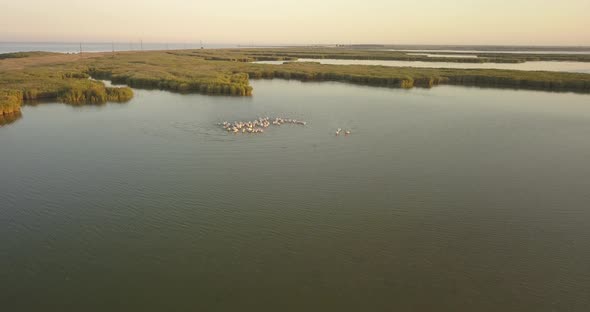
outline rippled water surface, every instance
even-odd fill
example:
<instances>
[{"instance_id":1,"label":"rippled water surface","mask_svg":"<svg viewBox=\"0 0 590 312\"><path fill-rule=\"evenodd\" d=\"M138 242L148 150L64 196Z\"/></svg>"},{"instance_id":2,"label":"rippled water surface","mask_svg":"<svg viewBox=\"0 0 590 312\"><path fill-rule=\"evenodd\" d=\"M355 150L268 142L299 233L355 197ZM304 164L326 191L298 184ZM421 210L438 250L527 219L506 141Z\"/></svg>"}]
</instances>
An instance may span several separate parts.
<instances>
[{"instance_id":1,"label":"rippled water surface","mask_svg":"<svg viewBox=\"0 0 590 312\"><path fill-rule=\"evenodd\" d=\"M450 87L406 90L365 87L334 83L304 83L278 81L254 81L255 95L251 98L217 97L173 94L159 91L138 91L131 103L73 107L57 103L23 107L22 118L0 128L0 305L7 311L585 311L590 304L590 165L590 103L588 95ZM262 135L228 135L216 122L249 119L264 115L289 117L308 121L308 125L271 128ZM350 137L332 135L336 128L352 129Z\"/></svg>"}]
</instances>

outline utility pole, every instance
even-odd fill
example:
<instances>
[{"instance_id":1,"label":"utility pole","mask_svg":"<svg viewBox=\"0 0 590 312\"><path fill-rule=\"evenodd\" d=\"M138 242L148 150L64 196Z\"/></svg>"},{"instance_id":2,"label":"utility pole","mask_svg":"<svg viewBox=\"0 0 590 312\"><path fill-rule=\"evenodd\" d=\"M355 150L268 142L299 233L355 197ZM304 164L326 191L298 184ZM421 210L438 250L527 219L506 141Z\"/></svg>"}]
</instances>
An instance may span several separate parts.
<instances>
[{"instance_id":1,"label":"utility pole","mask_svg":"<svg viewBox=\"0 0 590 312\"><path fill-rule=\"evenodd\" d=\"M81 57L82 54L82 44L80 41L79 48L79 53Z\"/></svg>"}]
</instances>

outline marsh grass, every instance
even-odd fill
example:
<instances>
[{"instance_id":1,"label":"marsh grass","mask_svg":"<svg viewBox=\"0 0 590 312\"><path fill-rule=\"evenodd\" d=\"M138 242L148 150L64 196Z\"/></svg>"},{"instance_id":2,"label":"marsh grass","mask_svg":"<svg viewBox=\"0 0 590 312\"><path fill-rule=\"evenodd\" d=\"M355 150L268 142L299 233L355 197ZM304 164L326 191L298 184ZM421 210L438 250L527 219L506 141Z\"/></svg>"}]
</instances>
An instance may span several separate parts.
<instances>
[{"instance_id":1,"label":"marsh grass","mask_svg":"<svg viewBox=\"0 0 590 312\"><path fill-rule=\"evenodd\" d=\"M130 100L133 96L133 92L129 87L119 88L108 88L101 82L90 80L88 75L81 66L69 64L57 64L53 65L34 66L23 70L0 71L0 114L8 114L20 111L20 107L24 101L54 100L72 104L98 104L110 101L117 102L124 102Z\"/></svg>"},{"instance_id":2,"label":"marsh grass","mask_svg":"<svg viewBox=\"0 0 590 312\"><path fill-rule=\"evenodd\" d=\"M13 90L0 90L0 115L7 115L20 112L20 108L22 104L23 98L22 92Z\"/></svg>"},{"instance_id":3,"label":"marsh grass","mask_svg":"<svg viewBox=\"0 0 590 312\"><path fill-rule=\"evenodd\" d=\"M585 74L535 71L527 71L484 69L444 69L376 66L350 65L324 65L313 63L288 63L281 65L275 65L273 69L266 66L252 66L248 68L249 76L254 79L270 79L274 78L293 79L307 81L337 81L368 85L395 87L403 88L422 87L428 88L443 84L463 85L489 87L559 91L569 91L586 93L590 92L590 74Z\"/></svg>"},{"instance_id":4,"label":"marsh grass","mask_svg":"<svg viewBox=\"0 0 590 312\"><path fill-rule=\"evenodd\" d=\"M51 55L55 55L59 53L35 51L33 52L20 52L4 53L0 54L0 60L14 58L21 58L34 57Z\"/></svg>"}]
</instances>

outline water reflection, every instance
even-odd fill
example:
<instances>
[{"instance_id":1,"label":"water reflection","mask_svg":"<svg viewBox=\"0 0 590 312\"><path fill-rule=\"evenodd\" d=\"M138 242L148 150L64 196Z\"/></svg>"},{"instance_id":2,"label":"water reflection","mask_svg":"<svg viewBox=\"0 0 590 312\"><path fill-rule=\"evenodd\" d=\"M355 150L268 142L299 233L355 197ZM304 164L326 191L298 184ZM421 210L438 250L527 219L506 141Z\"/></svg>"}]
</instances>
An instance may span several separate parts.
<instances>
[{"instance_id":1,"label":"water reflection","mask_svg":"<svg viewBox=\"0 0 590 312\"><path fill-rule=\"evenodd\" d=\"M115 106L122 106L128 103L126 102L117 102L95 103L75 103L77 104L69 103L57 103L54 101L41 101L38 100L34 101L28 101L24 103L23 107L32 107L52 105L64 105L72 108L75 110L80 110L91 107L96 107L101 109L112 104ZM9 114L0 115L0 127L10 126L24 117L22 111L13 113Z\"/></svg>"},{"instance_id":2,"label":"water reflection","mask_svg":"<svg viewBox=\"0 0 590 312\"><path fill-rule=\"evenodd\" d=\"M114 102L92 103L73 103L57 102L54 100L40 100L30 101L31 100L24 102L24 106L36 107L40 105L64 105L72 107L103 107L111 104L122 105L129 103L127 102Z\"/></svg>"},{"instance_id":3,"label":"water reflection","mask_svg":"<svg viewBox=\"0 0 590 312\"><path fill-rule=\"evenodd\" d=\"M23 117L21 112L14 112L16 113L7 114L3 114L5 115L0 114L0 127L8 126L14 123Z\"/></svg>"}]
</instances>

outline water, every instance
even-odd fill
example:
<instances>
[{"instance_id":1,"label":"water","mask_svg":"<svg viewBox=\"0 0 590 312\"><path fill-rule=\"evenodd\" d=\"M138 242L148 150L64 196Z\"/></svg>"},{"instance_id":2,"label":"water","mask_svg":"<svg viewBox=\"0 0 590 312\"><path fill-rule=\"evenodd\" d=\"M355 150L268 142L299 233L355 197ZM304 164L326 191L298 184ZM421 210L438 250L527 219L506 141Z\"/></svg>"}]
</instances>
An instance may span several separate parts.
<instances>
[{"instance_id":1,"label":"water","mask_svg":"<svg viewBox=\"0 0 590 312\"><path fill-rule=\"evenodd\" d=\"M571 54L575 55L579 54L583 55L586 54L590 54L590 50L587 49L582 51L560 50L528 50L524 49L518 50L487 50L483 49L481 50L477 50L463 49L465 50L453 49L385 49L384 51L416 52L420 53L427 52L457 53L474 53L478 54L489 53L498 53L521 54Z\"/></svg>"},{"instance_id":2,"label":"water","mask_svg":"<svg viewBox=\"0 0 590 312\"><path fill-rule=\"evenodd\" d=\"M24 107L21 119L0 129L0 289L3 311L445 311L585 311L590 304L590 192L590 140L589 95L451 87L405 90L333 84L278 81L254 81L254 98L213 97L175 94L158 91L136 91L136 98L127 104L73 107L58 103ZM214 125L225 120L243 120L265 115L281 115L307 121L309 125L272 128L262 135L232 135ZM332 135L337 127L353 129L349 137Z\"/></svg>"},{"instance_id":3,"label":"water","mask_svg":"<svg viewBox=\"0 0 590 312\"><path fill-rule=\"evenodd\" d=\"M430 57L449 58L478 58L478 56L477 55L459 54L437 54L419 53L407 53L407 55L424 56Z\"/></svg>"},{"instance_id":4,"label":"water","mask_svg":"<svg viewBox=\"0 0 590 312\"><path fill-rule=\"evenodd\" d=\"M401 61L385 60L352 60L330 59L303 59L298 59L299 62L318 62L322 64L343 65L375 65L397 67L437 68L455 68L478 69L505 69L531 71L553 71L562 72L585 73L590 73L590 62L573 62L551 61L538 61L513 64L495 63L466 63L444 62ZM285 61L261 61L255 63L280 65Z\"/></svg>"},{"instance_id":5,"label":"water","mask_svg":"<svg viewBox=\"0 0 590 312\"><path fill-rule=\"evenodd\" d=\"M126 51L139 50L143 48L143 50L168 50L191 49L198 49L202 46L199 42L195 43L152 43L148 42L132 41L133 42L96 43L82 42L82 52L111 52L113 48L117 51ZM0 42L0 53L24 52L33 51L40 51L64 53L76 53L80 52L80 43L71 42L67 43L47 42L42 43L28 42ZM204 43L203 48L237 48L236 44L212 44Z\"/></svg>"}]
</instances>

